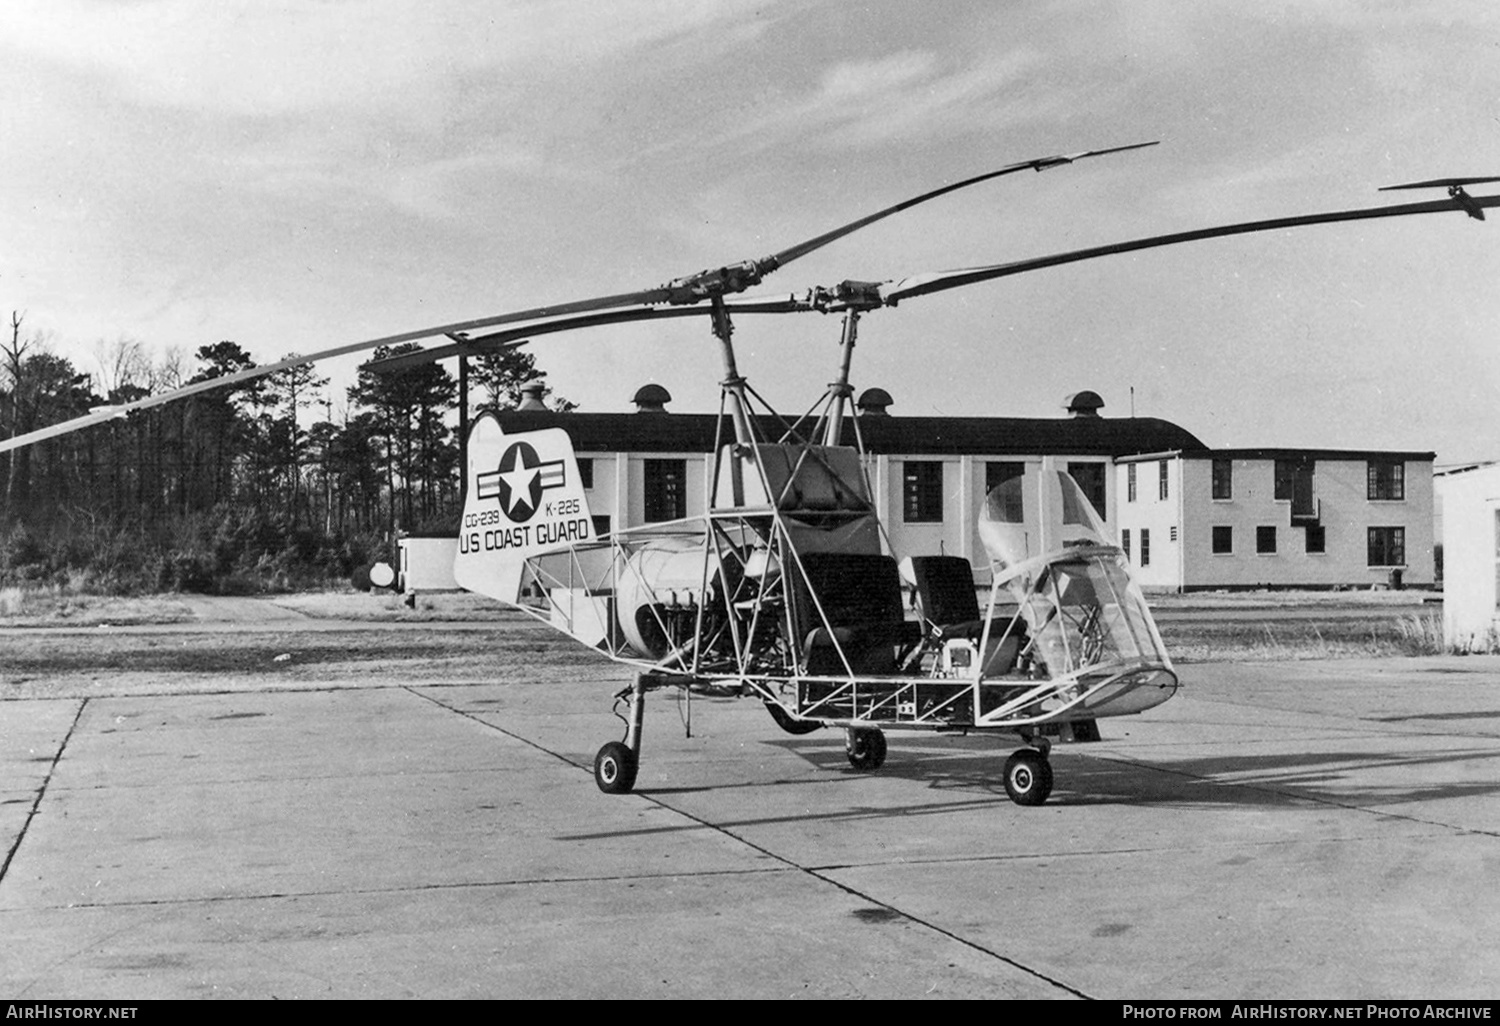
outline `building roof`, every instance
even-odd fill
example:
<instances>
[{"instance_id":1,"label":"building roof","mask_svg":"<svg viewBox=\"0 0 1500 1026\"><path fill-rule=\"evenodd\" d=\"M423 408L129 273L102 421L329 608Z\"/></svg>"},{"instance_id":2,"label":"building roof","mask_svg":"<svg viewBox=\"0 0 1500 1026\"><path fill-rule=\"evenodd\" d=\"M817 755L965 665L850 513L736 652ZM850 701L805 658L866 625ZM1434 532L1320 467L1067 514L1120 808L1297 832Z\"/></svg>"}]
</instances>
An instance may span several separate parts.
<instances>
[{"instance_id":1,"label":"building roof","mask_svg":"<svg viewBox=\"0 0 1500 1026\"><path fill-rule=\"evenodd\" d=\"M876 454L923 455L1092 455L1118 457L1147 452L1203 450L1203 443L1181 427L1161 419L1086 417L1054 418L866 416L858 420L867 451ZM687 453L712 451L718 418L711 414L671 414L647 417L636 413L597 413L512 410L497 414L506 433L561 427L568 431L577 452ZM768 438L781 435L780 424L763 416L759 421ZM843 443L855 444L854 426L846 421ZM732 440L732 427L726 419L723 440Z\"/></svg>"},{"instance_id":2,"label":"building roof","mask_svg":"<svg viewBox=\"0 0 1500 1026\"><path fill-rule=\"evenodd\" d=\"M1203 448L1180 451L1164 451L1121 457L1121 462L1138 462L1178 457L1186 459L1293 460L1340 461L1396 460L1416 462L1433 461L1436 455L1433 451L1379 450L1351 450L1307 448L1263 447L1259 448L1233 448L1215 449Z\"/></svg>"},{"instance_id":3,"label":"building roof","mask_svg":"<svg viewBox=\"0 0 1500 1026\"><path fill-rule=\"evenodd\" d=\"M1466 463L1446 465L1434 468L1434 477L1450 476L1494 469L1500 465L1500 461L1488 460L1490 461L1475 461Z\"/></svg>"}]
</instances>

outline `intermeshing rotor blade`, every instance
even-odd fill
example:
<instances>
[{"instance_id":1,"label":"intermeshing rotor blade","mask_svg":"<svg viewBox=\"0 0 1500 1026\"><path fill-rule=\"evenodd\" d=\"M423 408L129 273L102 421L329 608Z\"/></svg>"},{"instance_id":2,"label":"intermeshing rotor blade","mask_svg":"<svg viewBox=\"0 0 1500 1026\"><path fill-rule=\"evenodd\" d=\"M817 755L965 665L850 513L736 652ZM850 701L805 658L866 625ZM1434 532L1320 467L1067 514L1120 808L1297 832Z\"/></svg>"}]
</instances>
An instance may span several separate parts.
<instances>
[{"instance_id":1,"label":"intermeshing rotor blade","mask_svg":"<svg viewBox=\"0 0 1500 1026\"><path fill-rule=\"evenodd\" d=\"M1220 226L1139 239L1002 264L918 275L883 283L878 293L885 305L894 305L902 300L1045 268L1106 256L1219 237L1317 224L1455 211L1468 213L1467 207L1454 199L1294 216ZM1494 197L1465 197L1477 207L1500 207L1500 196Z\"/></svg>"},{"instance_id":2,"label":"intermeshing rotor blade","mask_svg":"<svg viewBox=\"0 0 1500 1026\"><path fill-rule=\"evenodd\" d=\"M945 194L988 180L1029 169L1041 171L1090 157L1132 150L1158 145L1159 140L1115 147L1040 158L1016 163L936 189L904 201L781 251L761 261L764 274L879 220Z\"/></svg>"},{"instance_id":3,"label":"intermeshing rotor blade","mask_svg":"<svg viewBox=\"0 0 1500 1026\"><path fill-rule=\"evenodd\" d=\"M713 311L707 307L639 307L630 309L599 312L529 324L418 351L389 357L364 364L363 368L379 373L393 372L451 357L480 355L518 346L537 336L616 323L710 315ZM792 298L769 300L726 302L723 307L730 315L803 312L809 309L807 302Z\"/></svg>"},{"instance_id":4,"label":"intermeshing rotor blade","mask_svg":"<svg viewBox=\"0 0 1500 1026\"><path fill-rule=\"evenodd\" d=\"M1400 184L1380 188L1379 191L1385 191L1408 190L1441 187L1449 187L1500 182L1500 177L1455 177Z\"/></svg>"}]
</instances>

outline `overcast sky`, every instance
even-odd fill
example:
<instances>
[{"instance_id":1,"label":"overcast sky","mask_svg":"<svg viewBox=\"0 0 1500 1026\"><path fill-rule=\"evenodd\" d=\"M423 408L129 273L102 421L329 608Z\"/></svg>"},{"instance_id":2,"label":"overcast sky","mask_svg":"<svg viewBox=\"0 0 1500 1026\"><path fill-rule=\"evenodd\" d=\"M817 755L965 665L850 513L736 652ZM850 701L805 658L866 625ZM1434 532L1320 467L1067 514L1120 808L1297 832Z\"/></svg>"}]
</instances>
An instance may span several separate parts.
<instances>
[{"instance_id":1,"label":"overcast sky","mask_svg":"<svg viewBox=\"0 0 1500 1026\"><path fill-rule=\"evenodd\" d=\"M1378 186L1438 177L1500 175L1500 3L1464 2L815 2L811 0L473 0L7 0L1 5L0 308L21 310L58 352L93 371L99 340L138 339L157 355L232 338L263 362L393 332L653 285L710 266L763 255L925 190L1021 159L1157 139L1161 146L983 184L886 220L777 272L760 293L984 264L1207 225L1420 198L1376 193ZM1458 214L1283 231L1096 260L909 301L864 319L853 382L891 391L897 414L1059 416L1064 395L1090 387L1116 416L1146 414L1178 422L1211 445L1435 449L1441 462L1500 457L1500 211L1483 224ZM556 389L592 412L624 410L639 384L661 382L680 411L715 410L720 372L713 342L697 319L552 335L533 347ZM800 413L835 374L838 322L810 315L740 320L741 371L774 403ZM340 387L351 382L358 356L325 366Z\"/></svg>"}]
</instances>

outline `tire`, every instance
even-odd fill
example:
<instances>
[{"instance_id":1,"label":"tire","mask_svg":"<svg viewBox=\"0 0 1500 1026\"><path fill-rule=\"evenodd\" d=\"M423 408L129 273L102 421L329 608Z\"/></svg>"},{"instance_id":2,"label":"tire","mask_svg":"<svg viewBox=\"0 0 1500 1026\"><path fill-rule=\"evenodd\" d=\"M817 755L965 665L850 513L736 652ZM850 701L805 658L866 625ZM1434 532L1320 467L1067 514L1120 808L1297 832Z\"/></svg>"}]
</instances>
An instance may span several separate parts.
<instances>
[{"instance_id":1,"label":"tire","mask_svg":"<svg viewBox=\"0 0 1500 1026\"><path fill-rule=\"evenodd\" d=\"M610 742L602 746L595 757L594 770L596 784L602 792L609 794L624 794L632 791L637 775L638 761L636 753L621 742Z\"/></svg>"},{"instance_id":2,"label":"tire","mask_svg":"<svg viewBox=\"0 0 1500 1026\"><path fill-rule=\"evenodd\" d=\"M772 718L780 728L788 734L797 735L804 735L822 728L823 724L815 720L807 720L798 718L789 713L783 705L778 702L767 700L765 704Z\"/></svg>"},{"instance_id":3,"label":"tire","mask_svg":"<svg viewBox=\"0 0 1500 1026\"><path fill-rule=\"evenodd\" d=\"M849 728L846 734L846 754L851 765L854 769L867 772L879 769L886 757L887 747L885 736L881 730L872 728Z\"/></svg>"},{"instance_id":4,"label":"tire","mask_svg":"<svg viewBox=\"0 0 1500 1026\"><path fill-rule=\"evenodd\" d=\"M1024 806L1039 806L1045 803L1053 788L1053 773L1048 759L1038 751L1025 749L1016 752L1007 760L1004 772L1004 785L1007 794L1014 803Z\"/></svg>"}]
</instances>

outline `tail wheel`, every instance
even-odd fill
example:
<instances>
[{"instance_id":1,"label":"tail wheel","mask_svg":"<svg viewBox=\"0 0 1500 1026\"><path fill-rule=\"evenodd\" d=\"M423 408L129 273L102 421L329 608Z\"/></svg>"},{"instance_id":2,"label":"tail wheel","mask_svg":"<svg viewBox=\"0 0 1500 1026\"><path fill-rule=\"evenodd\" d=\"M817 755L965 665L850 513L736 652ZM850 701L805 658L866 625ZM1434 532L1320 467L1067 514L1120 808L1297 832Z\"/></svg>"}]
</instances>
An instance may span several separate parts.
<instances>
[{"instance_id":1,"label":"tail wheel","mask_svg":"<svg viewBox=\"0 0 1500 1026\"><path fill-rule=\"evenodd\" d=\"M1007 761L1004 772L1004 783L1007 794L1014 803L1024 806L1040 806L1047 800L1053 788L1053 773L1048 759L1036 750L1025 749L1015 752Z\"/></svg>"},{"instance_id":2,"label":"tail wheel","mask_svg":"<svg viewBox=\"0 0 1500 1026\"><path fill-rule=\"evenodd\" d=\"M849 728L846 733L846 753L852 767L861 771L874 771L882 765L887 753L886 739L882 731L874 728Z\"/></svg>"},{"instance_id":3,"label":"tail wheel","mask_svg":"<svg viewBox=\"0 0 1500 1026\"><path fill-rule=\"evenodd\" d=\"M820 729L823 725L820 721L800 719L794 716L779 702L767 700L765 704L771 716L778 726L788 734L797 735L804 735Z\"/></svg>"},{"instance_id":4,"label":"tail wheel","mask_svg":"<svg viewBox=\"0 0 1500 1026\"><path fill-rule=\"evenodd\" d=\"M594 773L597 785L602 792L609 794L624 794L632 791L637 775L638 761L636 753L621 742L608 742L598 751L594 763Z\"/></svg>"}]
</instances>

